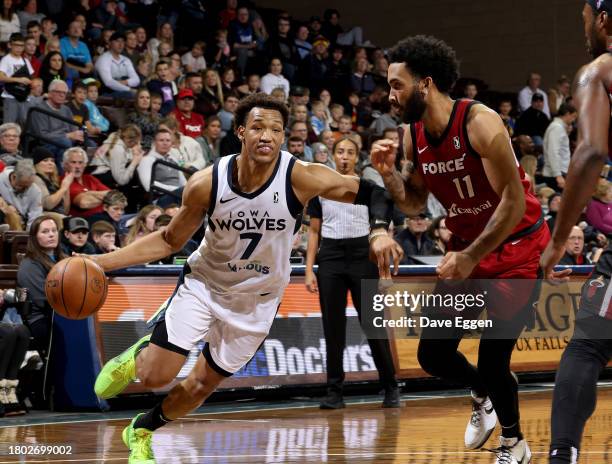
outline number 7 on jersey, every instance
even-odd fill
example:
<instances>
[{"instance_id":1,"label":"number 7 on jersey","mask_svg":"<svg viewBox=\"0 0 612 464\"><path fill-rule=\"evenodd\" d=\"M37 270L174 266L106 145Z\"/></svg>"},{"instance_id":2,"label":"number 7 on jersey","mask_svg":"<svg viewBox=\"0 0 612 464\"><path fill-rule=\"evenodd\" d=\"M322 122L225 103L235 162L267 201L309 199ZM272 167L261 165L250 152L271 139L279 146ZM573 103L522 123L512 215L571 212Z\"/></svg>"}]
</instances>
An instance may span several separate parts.
<instances>
[{"instance_id":1,"label":"number 7 on jersey","mask_svg":"<svg viewBox=\"0 0 612 464\"><path fill-rule=\"evenodd\" d=\"M252 233L240 233L240 240L250 240L250 241L245 250L240 258L242 260L246 260L251 256L261 239L263 234L259 233Z\"/></svg>"}]
</instances>

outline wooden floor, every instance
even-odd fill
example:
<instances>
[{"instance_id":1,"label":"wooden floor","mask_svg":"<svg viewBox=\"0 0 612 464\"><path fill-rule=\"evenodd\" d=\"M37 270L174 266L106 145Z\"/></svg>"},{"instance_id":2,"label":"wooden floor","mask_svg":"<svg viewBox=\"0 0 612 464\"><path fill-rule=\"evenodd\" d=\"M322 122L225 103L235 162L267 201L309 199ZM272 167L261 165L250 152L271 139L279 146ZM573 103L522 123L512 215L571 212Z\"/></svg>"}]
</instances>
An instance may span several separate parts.
<instances>
[{"instance_id":1,"label":"wooden floor","mask_svg":"<svg viewBox=\"0 0 612 464\"><path fill-rule=\"evenodd\" d=\"M158 463L320 463L325 462L358 464L363 463L451 463L456 464L493 463L493 454L483 451L466 452L463 448L463 433L470 411L468 399L464 397L409 400L398 410L382 410L378 403L349 405L345 410L327 412L311 407L285 407L241 412L240 403L236 403L235 412L195 415L167 426L155 433L153 442ZM62 423L0 428L0 464L11 462L50 462L127 463L127 452L121 440L121 432L128 420L101 420L73 423ZM598 406L585 431L581 463L612 463L612 388L600 388ZM550 432L549 420L551 391L521 393L522 427L534 453L533 463L547 463L547 451ZM34 456L7 456L8 445L13 443L66 444L72 445L72 454L68 456L55 455L43 458ZM486 446L497 447L496 432Z\"/></svg>"}]
</instances>

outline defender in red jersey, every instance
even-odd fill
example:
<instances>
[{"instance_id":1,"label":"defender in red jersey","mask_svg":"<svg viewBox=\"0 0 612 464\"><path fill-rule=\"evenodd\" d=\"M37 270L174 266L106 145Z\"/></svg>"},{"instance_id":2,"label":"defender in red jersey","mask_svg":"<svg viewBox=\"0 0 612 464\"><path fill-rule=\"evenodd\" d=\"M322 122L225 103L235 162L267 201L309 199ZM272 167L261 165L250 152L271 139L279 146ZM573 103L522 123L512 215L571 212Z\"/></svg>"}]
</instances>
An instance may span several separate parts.
<instances>
[{"instance_id":1,"label":"defender in red jersey","mask_svg":"<svg viewBox=\"0 0 612 464\"><path fill-rule=\"evenodd\" d=\"M611 98L612 88L612 0L587 0L582 11L587 47L594 60L578 71L574 82L573 103L578 111L578 144L572 156L566 180L562 203L556 219L552 238L541 259L541 265L546 276L554 279L552 270L563 254L563 245L592 194L603 166L612 152ZM612 245L609 245L598 261L594 271L583 286L579 309L576 315L574 334L564 352L556 375L551 418L551 438L549 464L577 463L580 450L581 439L585 424L594 411L597 397L597 383L599 376L612 357Z\"/></svg>"},{"instance_id":2,"label":"defender in red jersey","mask_svg":"<svg viewBox=\"0 0 612 464\"><path fill-rule=\"evenodd\" d=\"M397 206L410 216L425 210L428 193L432 193L448 211L447 226L454 234L450 249L437 268L440 279L436 291L457 291L457 285L447 286L447 280L506 278L532 279L535 288L539 257L549 238L549 231L541 216L539 203L529 192L529 186L513 152L508 133L500 117L486 106L470 100L453 101L447 94L459 75L455 52L442 41L430 36L415 36L401 41L391 50L388 77L391 103L402 108L404 122L410 124L402 142L406 162L402 174L396 170L391 140L374 143L371 153L372 164L380 173ZM529 463L532 454L520 431L517 383L509 368L511 355L516 341L533 312L531 291L514 296L501 281L495 292L496 304L486 310L494 328L485 328L480 341L478 367L472 366L457 349L464 332L453 327L446 330L423 328L418 350L419 363L428 374L471 386L473 399L473 412L465 432L465 446L470 449L482 447L493 431L498 417L502 427L501 446L495 450L498 463ZM373 239L372 248L378 249L377 241Z\"/></svg>"}]
</instances>

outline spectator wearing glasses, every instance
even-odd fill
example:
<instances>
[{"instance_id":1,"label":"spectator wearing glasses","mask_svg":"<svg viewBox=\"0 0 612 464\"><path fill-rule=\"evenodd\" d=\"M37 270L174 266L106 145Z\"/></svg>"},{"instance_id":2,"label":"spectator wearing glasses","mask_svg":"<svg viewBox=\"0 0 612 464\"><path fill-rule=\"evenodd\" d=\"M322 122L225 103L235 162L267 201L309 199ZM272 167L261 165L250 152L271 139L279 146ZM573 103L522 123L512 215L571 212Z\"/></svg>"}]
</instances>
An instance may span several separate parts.
<instances>
[{"instance_id":1,"label":"spectator wearing glasses","mask_svg":"<svg viewBox=\"0 0 612 464\"><path fill-rule=\"evenodd\" d=\"M21 217L21 222L22 230L29 229L34 220L42 214L42 195L40 189L34 184L36 176L36 172L31 159L25 159L18 162L13 169L5 169L0 175L0 195L4 201L15 208Z\"/></svg>"},{"instance_id":2,"label":"spectator wearing glasses","mask_svg":"<svg viewBox=\"0 0 612 464\"><path fill-rule=\"evenodd\" d=\"M19 149L21 130L20 125L11 122L0 125L0 161L6 166L14 166L19 160L23 159L21 152Z\"/></svg>"},{"instance_id":3,"label":"spectator wearing glasses","mask_svg":"<svg viewBox=\"0 0 612 464\"><path fill-rule=\"evenodd\" d=\"M433 255L444 255L448 249L448 244L451 238L452 233L446 226L446 218L443 216L439 216L433 220L428 232L430 236L434 241L434 246L431 253Z\"/></svg>"},{"instance_id":4,"label":"spectator wearing glasses","mask_svg":"<svg viewBox=\"0 0 612 464\"><path fill-rule=\"evenodd\" d=\"M591 264L591 262L584 253L584 248L585 240L583 231L579 226L574 226L566 242L564 255L559 262L560 265L580 265Z\"/></svg>"},{"instance_id":5,"label":"spectator wearing glasses","mask_svg":"<svg viewBox=\"0 0 612 464\"><path fill-rule=\"evenodd\" d=\"M42 113L36 112L31 115L31 124L33 135L42 137L48 149L53 152L56 158L56 164L61 158L62 154L66 149L84 141L84 132L76 126ZM72 120L73 116L71 111L65 103L68 90L66 83L60 80L53 80L49 86L48 99L40 103L38 107L56 114L64 118Z\"/></svg>"}]
</instances>

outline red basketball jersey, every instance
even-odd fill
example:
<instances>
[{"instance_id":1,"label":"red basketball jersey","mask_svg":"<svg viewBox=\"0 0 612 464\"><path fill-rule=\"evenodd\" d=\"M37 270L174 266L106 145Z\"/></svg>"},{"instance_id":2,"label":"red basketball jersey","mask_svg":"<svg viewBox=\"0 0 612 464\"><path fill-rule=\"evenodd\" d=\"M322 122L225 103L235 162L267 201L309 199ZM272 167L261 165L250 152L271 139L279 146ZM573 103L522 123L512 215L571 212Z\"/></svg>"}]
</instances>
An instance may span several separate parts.
<instances>
[{"instance_id":1,"label":"red basketball jersey","mask_svg":"<svg viewBox=\"0 0 612 464\"><path fill-rule=\"evenodd\" d=\"M440 201L447 211L446 225L453 233L463 240L472 241L482 232L500 201L499 197L489 182L480 156L470 145L467 133L466 120L471 106L478 102L466 99L455 100L448 126L440 138L436 140L426 132L424 125L421 121L411 125L411 132L415 166L423 177L428 190ZM517 166L525 192L526 210L523 217L512 233L516 233L535 224L542 214L539 202L529 191L529 183L517 160Z\"/></svg>"}]
</instances>

